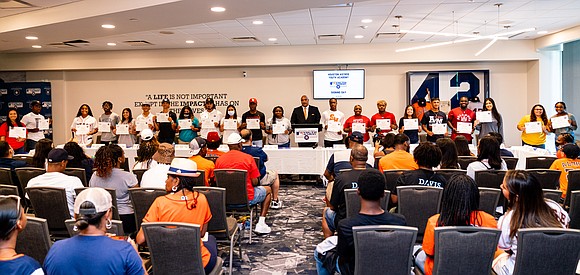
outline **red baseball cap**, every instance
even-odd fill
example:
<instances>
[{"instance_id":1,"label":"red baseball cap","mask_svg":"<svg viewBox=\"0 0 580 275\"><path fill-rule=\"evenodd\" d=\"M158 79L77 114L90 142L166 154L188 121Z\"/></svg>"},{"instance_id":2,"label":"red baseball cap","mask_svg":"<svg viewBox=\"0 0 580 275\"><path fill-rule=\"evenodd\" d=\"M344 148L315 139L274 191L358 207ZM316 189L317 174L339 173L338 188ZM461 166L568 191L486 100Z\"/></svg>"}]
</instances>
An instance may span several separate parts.
<instances>
[{"instance_id":1,"label":"red baseball cap","mask_svg":"<svg viewBox=\"0 0 580 275\"><path fill-rule=\"evenodd\" d=\"M249 101L249 103L253 103L257 104L258 103L256 98L250 98Z\"/></svg>"},{"instance_id":2,"label":"red baseball cap","mask_svg":"<svg viewBox=\"0 0 580 275\"><path fill-rule=\"evenodd\" d=\"M205 139L209 142L216 142L220 140L220 137L218 132L212 131L207 134L207 139Z\"/></svg>"}]
</instances>

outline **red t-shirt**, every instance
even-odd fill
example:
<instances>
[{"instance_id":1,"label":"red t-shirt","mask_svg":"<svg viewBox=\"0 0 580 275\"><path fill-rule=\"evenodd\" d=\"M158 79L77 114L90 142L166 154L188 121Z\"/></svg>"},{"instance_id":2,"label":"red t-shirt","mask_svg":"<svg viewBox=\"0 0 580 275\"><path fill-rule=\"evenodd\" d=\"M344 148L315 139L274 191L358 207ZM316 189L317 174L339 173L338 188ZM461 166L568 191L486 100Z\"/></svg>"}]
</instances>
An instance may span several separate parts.
<instances>
[{"instance_id":1,"label":"red t-shirt","mask_svg":"<svg viewBox=\"0 0 580 275\"><path fill-rule=\"evenodd\" d=\"M260 173L257 166L255 161L252 156L241 151L235 150L231 150L224 154L217 159L215 165L215 169L235 169L246 170L247 172L246 186L248 195L248 200L254 200L254 188L251 179L260 177Z\"/></svg>"},{"instance_id":2,"label":"red t-shirt","mask_svg":"<svg viewBox=\"0 0 580 275\"><path fill-rule=\"evenodd\" d=\"M5 135L5 138L8 144L15 150L20 148L24 146L25 142L18 142L16 138L13 138L9 137L9 129L8 122L6 122L1 125L0 126L0 137ZM26 127L22 122L19 127Z\"/></svg>"},{"instance_id":3,"label":"red t-shirt","mask_svg":"<svg viewBox=\"0 0 580 275\"><path fill-rule=\"evenodd\" d=\"M390 112L386 112L383 114L377 113L372 116L371 119L371 126L376 126L376 123L377 119L390 119L390 124L397 124L395 116L391 113ZM385 130L381 129L380 134L385 134L390 132L394 130L390 129L392 130Z\"/></svg>"},{"instance_id":4,"label":"red t-shirt","mask_svg":"<svg viewBox=\"0 0 580 275\"><path fill-rule=\"evenodd\" d=\"M472 123L475 119L475 113L471 110L467 108L463 110L459 107L458 107L451 110L448 115L448 121L452 124L454 128L457 128L457 122L465 122ZM463 133L459 134L455 132L457 131L453 131L452 134L451 138L454 140L457 135L461 135L465 136L468 141L471 142L472 138L472 134L465 134Z\"/></svg>"},{"instance_id":5,"label":"red t-shirt","mask_svg":"<svg viewBox=\"0 0 580 275\"><path fill-rule=\"evenodd\" d=\"M361 116L352 116L347 119L344 124L344 128L352 128L352 124L355 123L365 123L365 127L370 127L371 125L371 120L367 117L363 115L359 115ZM364 142L368 141L370 137L367 131L365 131L364 134ZM351 131L347 133L350 135L353 132Z\"/></svg>"}]
</instances>

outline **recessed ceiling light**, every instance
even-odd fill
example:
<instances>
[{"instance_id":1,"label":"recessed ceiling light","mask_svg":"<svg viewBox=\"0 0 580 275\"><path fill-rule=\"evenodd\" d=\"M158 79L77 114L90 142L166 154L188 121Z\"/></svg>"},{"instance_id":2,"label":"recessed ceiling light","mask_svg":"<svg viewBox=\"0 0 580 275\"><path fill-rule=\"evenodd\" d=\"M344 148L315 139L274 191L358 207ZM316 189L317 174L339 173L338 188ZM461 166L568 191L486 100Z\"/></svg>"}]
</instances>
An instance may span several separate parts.
<instances>
[{"instance_id":1,"label":"recessed ceiling light","mask_svg":"<svg viewBox=\"0 0 580 275\"><path fill-rule=\"evenodd\" d=\"M109 24L104 24L100 26L103 28L110 29L114 29L115 27L115 25Z\"/></svg>"},{"instance_id":2,"label":"recessed ceiling light","mask_svg":"<svg viewBox=\"0 0 580 275\"><path fill-rule=\"evenodd\" d=\"M541 35L546 34L549 32L547 31L543 30L545 31L538 31L537 34Z\"/></svg>"},{"instance_id":3,"label":"recessed ceiling light","mask_svg":"<svg viewBox=\"0 0 580 275\"><path fill-rule=\"evenodd\" d=\"M264 23L264 22L260 20L256 20L251 23L255 25L260 25Z\"/></svg>"},{"instance_id":4,"label":"recessed ceiling light","mask_svg":"<svg viewBox=\"0 0 580 275\"><path fill-rule=\"evenodd\" d=\"M32 48L39 49L43 47L40 45L33 45Z\"/></svg>"},{"instance_id":5,"label":"recessed ceiling light","mask_svg":"<svg viewBox=\"0 0 580 275\"><path fill-rule=\"evenodd\" d=\"M192 40L186 40L185 43L192 44L195 42Z\"/></svg>"},{"instance_id":6,"label":"recessed ceiling light","mask_svg":"<svg viewBox=\"0 0 580 275\"><path fill-rule=\"evenodd\" d=\"M371 19L363 19L362 18L361 23L370 23L374 21Z\"/></svg>"},{"instance_id":7,"label":"recessed ceiling light","mask_svg":"<svg viewBox=\"0 0 580 275\"><path fill-rule=\"evenodd\" d=\"M25 39L30 40L38 40L38 37L34 36L26 36Z\"/></svg>"},{"instance_id":8,"label":"recessed ceiling light","mask_svg":"<svg viewBox=\"0 0 580 275\"><path fill-rule=\"evenodd\" d=\"M224 12L226 9L223 7L212 7L210 10L213 12Z\"/></svg>"},{"instance_id":9,"label":"recessed ceiling light","mask_svg":"<svg viewBox=\"0 0 580 275\"><path fill-rule=\"evenodd\" d=\"M269 39L267 40L272 42L277 41L277 38L267 38Z\"/></svg>"},{"instance_id":10,"label":"recessed ceiling light","mask_svg":"<svg viewBox=\"0 0 580 275\"><path fill-rule=\"evenodd\" d=\"M359 39L361 39L365 37L362 35L355 35L354 38Z\"/></svg>"},{"instance_id":11,"label":"recessed ceiling light","mask_svg":"<svg viewBox=\"0 0 580 275\"><path fill-rule=\"evenodd\" d=\"M108 46L115 46L118 44L111 42L107 43Z\"/></svg>"}]
</instances>

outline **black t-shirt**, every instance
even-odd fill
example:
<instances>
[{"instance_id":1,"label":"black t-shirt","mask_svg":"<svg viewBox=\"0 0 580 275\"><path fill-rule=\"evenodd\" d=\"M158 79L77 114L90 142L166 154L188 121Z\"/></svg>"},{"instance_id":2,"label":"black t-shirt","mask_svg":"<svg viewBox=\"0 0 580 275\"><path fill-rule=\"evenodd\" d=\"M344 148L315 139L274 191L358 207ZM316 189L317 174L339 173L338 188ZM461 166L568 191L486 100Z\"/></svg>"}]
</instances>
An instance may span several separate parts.
<instances>
[{"instance_id":1,"label":"black t-shirt","mask_svg":"<svg viewBox=\"0 0 580 275\"><path fill-rule=\"evenodd\" d=\"M251 114L249 110L242 115L242 121L240 122L245 123L247 118L248 119L254 119L259 118L261 123L262 121L265 125L265 116L262 112L258 111L257 110L255 114ZM252 135L252 140L256 141L264 139L263 138L262 129L251 129Z\"/></svg>"},{"instance_id":2,"label":"black t-shirt","mask_svg":"<svg viewBox=\"0 0 580 275\"><path fill-rule=\"evenodd\" d=\"M352 229L353 226L378 225L393 225L406 226L406 219L400 215L386 212L379 215L374 215L358 214L349 218L344 219L339 223L337 228L338 232L338 237L337 252L339 256L339 266L342 275L354 273L355 259L355 254L354 241Z\"/></svg>"},{"instance_id":3,"label":"black t-shirt","mask_svg":"<svg viewBox=\"0 0 580 275\"><path fill-rule=\"evenodd\" d=\"M418 170L406 171L397 179L396 185L393 190L390 190L392 194L397 195L396 186L402 186L421 185L426 186L439 187L443 188L446 183L446 178L439 174L431 170L423 169L416 169Z\"/></svg>"},{"instance_id":4,"label":"black t-shirt","mask_svg":"<svg viewBox=\"0 0 580 275\"><path fill-rule=\"evenodd\" d=\"M158 139L161 140L166 140L171 139L172 141L175 136L176 131L172 129L172 123L169 123L166 122L162 123L158 123L159 127ZM171 111L169 111L169 117L171 117L173 123L177 123L177 117L175 113Z\"/></svg>"},{"instance_id":5,"label":"black t-shirt","mask_svg":"<svg viewBox=\"0 0 580 275\"><path fill-rule=\"evenodd\" d=\"M360 175L364 170L356 170L352 170L339 173L334 182L330 203L334 208L335 213L336 211L335 223L334 225L336 226L340 220L346 218L346 210L345 189L358 189L358 179Z\"/></svg>"},{"instance_id":6,"label":"black t-shirt","mask_svg":"<svg viewBox=\"0 0 580 275\"><path fill-rule=\"evenodd\" d=\"M436 113L430 109L429 111L425 112L423 116L421 121L421 125L426 125L429 131L433 131L431 125L434 124L447 124L447 116L444 112L440 111L436 112ZM444 135L435 135L431 136L427 135L427 140L433 142L434 142L438 139L444 137Z\"/></svg>"}]
</instances>

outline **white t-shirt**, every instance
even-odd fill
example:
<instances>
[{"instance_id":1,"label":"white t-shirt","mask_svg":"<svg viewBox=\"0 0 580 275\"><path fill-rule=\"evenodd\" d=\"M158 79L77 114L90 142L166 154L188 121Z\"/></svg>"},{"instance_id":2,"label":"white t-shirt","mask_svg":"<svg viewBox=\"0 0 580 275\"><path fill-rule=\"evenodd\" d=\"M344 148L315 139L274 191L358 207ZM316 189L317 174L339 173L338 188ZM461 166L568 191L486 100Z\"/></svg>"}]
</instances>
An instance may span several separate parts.
<instances>
[{"instance_id":1,"label":"white t-shirt","mask_svg":"<svg viewBox=\"0 0 580 275\"><path fill-rule=\"evenodd\" d=\"M89 115L86 116L88 117L83 118L82 116L76 117L73 121L71 125L71 129L76 129L78 124L79 125L89 125L89 131L92 131L98 128L97 120L93 117ZM79 145L87 145L92 143L92 135L88 135L84 134L82 135L75 134L75 136Z\"/></svg>"},{"instance_id":2,"label":"white t-shirt","mask_svg":"<svg viewBox=\"0 0 580 275\"><path fill-rule=\"evenodd\" d=\"M344 125L345 119L345 115L340 111L335 111L328 110L324 111L321 117L321 123L324 127L328 125L328 121L331 121L340 122L343 127ZM331 141L336 141L341 140L343 139L342 134L338 134L337 132L333 132L325 131L324 136L324 140Z\"/></svg>"},{"instance_id":3,"label":"white t-shirt","mask_svg":"<svg viewBox=\"0 0 580 275\"><path fill-rule=\"evenodd\" d=\"M489 170L496 170L494 169L490 169L490 165L488 163L488 159L484 159L481 161L475 161L469 164L467 168L467 175L471 177L471 178L475 180L475 173L476 171ZM502 159L501 169L498 170L508 170L505 161Z\"/></svg>"},{"instance_id":4,"label":"white t-shirt","mask_svg":"<svg viewBox=\"0 0 580 275\"><path fill-rule=\"evenodd\" d=\"M223 140L226 141L230 134L235 133L239 133L237 129L224 129L223 134ZM241 124L241 117L239 117L234 120L236 120L238 125ZM224 123L225 117L220 120L220 124L223 125ZM205 139L207 137L207 133L206 135Z\"/></svg>"},{"instance_id":5,"label":"white t-shirt","mask_svg":"<svg viewBox=\"0 0 580 275\"><path fill-rule=\"evenodd\" d=\"M275 134L276 137L274 139L273 134L269 134L267 140L268 144L275 145L279 145L284 144L289 142L289 135L287 134ZM290 132L292 129L290 120L285 117L280 118L282 119L276 119L276 124L281 124L284 128L286 130ZM267 121L266 128L273 131L272 122L275 118L272 118Z\"/></svg>"},{"instance_id":6,"label":"white t-shirt","mask_svg":"<svg viewBox=\"0 0 580 275\"><path fill-rule=\"evenodd\" d=\"M219 111L217 109L213 109L210 113L206 110L204 110L200 115L200 119L199 119L202 126L201 127L200 133L201 137L207 139L207 134L210 132L214 132L214 131L221 135L220 130L219 132L219 127L215 127L215 122L216 122L220 123L223 117L223 114Z\"/></svg>"},{"instance_id":7,"label":"white t-shirt","mask_svg":"<svg viewBox=\"0 0 580 275\"><path fill-rule=\"evenodd\" d=\"M142 162L138 162L134 165L133 169L149 169L158 165L157 161L151 159L148 161Z\"/></svg>"},{"instance_id":8,"label":"white t-shirt","mask_svg":"<svg viewBox=\"0 0 580 275\"><path fill-rule=\"evenodd\" d=\"M144 172L141 182L140 186L143 188L158 188L165 189L165 182L167 178L167 172L169 171L170 165L164 164L157 164L157 165Z\"/></svg>"},{"instance_id":9,"label":"white t-shirt","mask_svg":"<svg viewBox=\"0 0 580 275\"><path fill-rule=\"evenodd\" d=\"M22 117L21 122L25 125L27 129L34 129L38 128L38 121L46 118L43 115L39 114L35 114L31 112ZM38 141L43 138L45 137L44 133L45 132L41 130L37 132L32 132L28 131L28 135L27 138L31 140Z\"/></svg>"},{"instance_id":10,"label":"white t-shirt","mask_svg":"<svg viewBox=\"0 0 580 275\"><path fill-rule=\"evenodd\" d=\"M150 112L148 116L144 116L143 114L138 115L134 122L136 123L136 121L146 121L147 125L153 125L153 116L155 116L151 113Z\"/></svg>"},{"instance_id":11,"label":"white t-shirt","mask_svg":"<svg viewBox=\"0 0 580 275\"><path fill-rule=\"evenodd\" d=\"M38 176L31 179L28 183L27 187L52 187L65 188L66 192L67 200L71 218L74 217L74 203L76 196L74 189L84 187L80 179L76 177L67 175L59 172L48 172ZM28 195L25 196L28 197Z\"/></svg>"}]
</instances>

